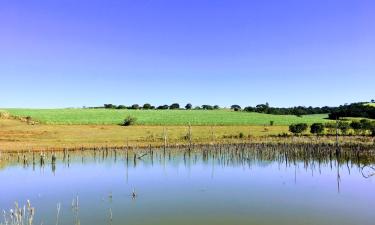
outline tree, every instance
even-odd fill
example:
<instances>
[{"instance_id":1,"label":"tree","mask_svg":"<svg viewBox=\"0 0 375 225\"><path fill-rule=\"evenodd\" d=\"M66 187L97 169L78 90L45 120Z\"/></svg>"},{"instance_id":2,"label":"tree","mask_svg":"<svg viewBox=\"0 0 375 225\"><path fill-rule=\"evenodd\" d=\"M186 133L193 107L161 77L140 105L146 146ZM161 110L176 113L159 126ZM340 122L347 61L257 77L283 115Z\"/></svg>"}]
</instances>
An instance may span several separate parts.
<instances>
[{"instance_id":1,"label":"tree","mask_svg":"<svg viewBox=\"0 0 375 225\"><path fill-rule=\"evenodd\" d=\"M116 105L110 104L104 104L104 108L109 109L117 108L116 107Z\"/></svg>"},{"instance_id":2,"label":"tree","mask_svg":"<svg viewBox=\"0 0 375 225\"><path fill-rule=\"evenodd\" d=\"M141 107L137 104L133 104L130 108L136 110L140 108Z\"/></svg>"},{"instance_id":3,"label":"tree","mask_svg":"<svg viewBox=\"0 0 375 225\"><path fill-rule=\"evenodd\" d=\"M185 107L186 110L191 110L192 108L192 104L188 103Z\"/></svg>"},{"instance_id":4,"label":"tree","mask_svg":"<svg viewBox=\"0 0 375 225\"><path fill-rule=\"evenodd\" d=\"M117 106L117 109L124 109L128 108L124 105L121 105Z\"/></svg>"},{"instance_id":5,"label":"tree","mask_svg":"<svg viewBox=\"0 0 375 225\"><path fill-rule=\"evenodd\" d=\"M173 110L176 109L180 109L180 105L177 103L173 103L173 104L169 106L169 109Z\"/></svg>"},{"instance_id":6,"label":"tree","mask_svg":"<svg viewBox=\"0 0 375 225\"><path fill-rule=\"evenodd\" d=\"M361 125L361 123L357 121L352 121L350 125L350 126L354 131L357 135L359 134L362 128Z\"/></svg>"},{"instance_id":7,"label":"tree","mask_svg":"<svg viewBox=\"0 0 375 225\"><path fill-rule=\"evenodd\" d=\"M343 135L346 135L348 131L350 128L350 124L347 122L339 121L338 126L338 127Z\"/></svg>"},{"instance_id":8,"label":"tree","mask_svg":"<svg viewBox=\"0 0 375 225\"><path fill-rule=\"evenodd\" d=\"M216 110L220 109L220 106L218 105L214 105L213 109L214 107L214 110Z\"/></svg>"},{"instance_id":9,"label":"tree","mask_svg":"<svg viewBox=\"0 0 375 225\"><path fill-rule=\"evenodd\" d=\"M152 108L151 104L147 103L145 103L142 108L146 110L151 109Z\"/></svg>"},{"instance_id":10,"label":"tree","mask_svg":"<svg viewBox=\"0 0 375 225\"><path fill-rule=\"evenodd\" d=\"M235 111L240 111L241 110L241 106L237 105L233 105L232 104L231 109Z\"/></svg>"},{"instance_id":11,"label":"tree","mask_svg":"<svg viewBox=\"0 0 375 225\"><path fill-rule=\"evenodd\" d=\"M311 125L310 129L310 133L318 135L322 134L324 132L324 128L325 128L323 124L321 123L315 123Z\"/></svg>"},{"instance_id":12,"label":"tree","mask_svg":"<svg viewBox=\"0 0 375 225\"><path fill-rule=\"evenodd\" d=\"M202 105L201 108L205 110L212 110L215 108L213 106L209 105Z\"/></svg>"},{"instance_id":13,"label":"tree","mask_svg":"<svg viewBox=\"0 0 375 225\"><path fill-rule=\"evenodd\" d=\"M305 123L299 123L297 124L291 124L289 127L289 131L293 133L294 134L300 134L306 131L308 127L309 126Z\"/></svg>"},{"instance_id":14,"label":"tree","mask_svg":"<svg viewBox=\"0 0 375 225\"><path fill-rule=\"evenodd\" d=\"M373 99L372 98L371 103L375 103L375 100Z\"/></svg>"},{"instance_id":15,"label":"tree","mask_svg":"<svg viewBox=\"0 0 375 225\"><path fill-rule=\"evenodd\" d=\"M164 110L169 109L169 106L167 105L160 105L162 106L158 106L157 109L160 110Z\"/></svg>"}]
</instances>

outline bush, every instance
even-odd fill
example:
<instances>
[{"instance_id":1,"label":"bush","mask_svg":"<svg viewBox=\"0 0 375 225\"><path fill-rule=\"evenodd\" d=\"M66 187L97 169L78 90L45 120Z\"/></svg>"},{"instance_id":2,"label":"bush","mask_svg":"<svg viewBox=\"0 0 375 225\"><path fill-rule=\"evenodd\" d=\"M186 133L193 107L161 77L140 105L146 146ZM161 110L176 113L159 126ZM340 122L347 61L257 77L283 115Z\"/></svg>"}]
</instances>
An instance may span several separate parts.
<instances>
[{"instance_id":1,"label":"bush","mask_svg":"<svg viewBox=\"0 0 375 225\"><path fill-rule=\"evenodd\" d=\"M245 137L244 133L240 132L239 134L239 138L242 139Z\"/></svg>"},{"instance_id":2,"label":"bush","mask_svg":"<svg viewBox=\"0 0 375 225\"><path fill-rule=\"evenodd\" d=\"M121 105L117 106L117 109L124 109L128 108L124 105Z\"/></svg>"},{"instance_id":3,"label":"bush","mask_svg":"<svg viewBox=\"0 0 375 225\"><path fill-rule=\"evenodd\" d=\"M311 125L310 129L310 133L318 135L323 133L324 132L324 128L325 128L323 124L321 123L315 123Z\"/></svg>"},{"instance_id":4,"label":"bush","mask_svg":"<svg viewBox=\"0 0 375 225\"><path fill-rule=\"evenodd\" d=\"M350 127L354 130L357 135L359 134L362 128L361 123L357 121L353 121L352 123L351 121Z\"/></svg>"},{"instance_id":5,"label":"bush","mask_svg":"<svg viewBox=\"0 0 375 225\"><path fill-rule=\"evenodd\" d=\"M134 125L137 119L135 117L129 116L125 119L124 118L123 126L129 126Z\"/></svg>"},{"instance_id":6,"label":"bush","mask_svg":"<svg viewBox=\"0 0 375 225\"><path fill-rule=\"evenodd\" d=\"M274 126L274 121L270 121L270 126Z\"/></svg>"},{"instance_id":7,"label":"bush","mask_svg":"<svg viewBox=\"0 0 375 225\"><path fill-rule=\"evenodd\" d=\"M348 131L350 128L350 124L347 122L340 121L338 125L338 127L343 135L347 135Z\"/></svg>"},{"instance_id":8,"label":"bush","mask_svg":"<svg viewBox=\"0 0 375 225\"><path fill-rule=\"evenodd\" d=\"M289 126L289 131L293 133L294 134L300 134L307 130L308 126L306 123L301 123L297 124L293 124Z\"/></svg>"}]
</instances>

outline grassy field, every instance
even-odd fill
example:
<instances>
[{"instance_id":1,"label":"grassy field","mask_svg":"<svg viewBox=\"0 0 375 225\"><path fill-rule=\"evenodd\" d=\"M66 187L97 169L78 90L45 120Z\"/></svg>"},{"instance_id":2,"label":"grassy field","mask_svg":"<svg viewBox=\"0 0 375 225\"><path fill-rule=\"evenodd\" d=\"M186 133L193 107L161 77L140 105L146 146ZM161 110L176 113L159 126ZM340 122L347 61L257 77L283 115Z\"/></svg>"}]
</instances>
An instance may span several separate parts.
<instances>
[{"instance_id":1,"label":"grassy field","mask_svg":"<svg viewBox=\"0 0 375 225\"><path fill-rule=\"evenodd\" d=\"M324 114L314 115L309 115L300 117L289 115L273 115L256 113L240 112L235 112L227 110L174 110L121 110L99 109L6 109L11 115L24 117L31 116L33 120L43 124L56 125L114 125L121 124L124 119L130 115L137 118L136 125L148 125L183 126L189 124L197 126L202 126L206 125L213 126L222 126L257 125L269 125L270 121L274 121L274 126L282 126L289 125L293 123L310 123L320 122L324 123L329 121L325 119L328 116Z\"/></svg>"}]
</instances>

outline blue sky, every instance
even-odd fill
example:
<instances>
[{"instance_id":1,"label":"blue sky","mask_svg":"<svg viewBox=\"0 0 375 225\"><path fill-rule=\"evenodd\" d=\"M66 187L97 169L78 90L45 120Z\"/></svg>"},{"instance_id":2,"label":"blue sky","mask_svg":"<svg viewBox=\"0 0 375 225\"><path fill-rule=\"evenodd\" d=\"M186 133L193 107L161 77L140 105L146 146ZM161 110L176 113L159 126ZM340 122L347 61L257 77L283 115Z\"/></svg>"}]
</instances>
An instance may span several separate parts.
<instances>
[{"instance_id":1,"label":"blue sky","mask_svg":"<svg viewBox=\"0 0 375 225\"><path fill-rule=\"evenodd\" d=\"M0 107L74 107L100 105L105 103L128 104L149 102L156 105L177 102L184 104L191 101L194 105L215 104L226 106L233 104L250 105L267 102L274 106L311 105L315 106L334 105L358 101L368 101L375 97L375 1L329 0L256 0L252 1L228 0L101 0L78 0L42 1L0 0Z\"/></svg>"}]
</instances>

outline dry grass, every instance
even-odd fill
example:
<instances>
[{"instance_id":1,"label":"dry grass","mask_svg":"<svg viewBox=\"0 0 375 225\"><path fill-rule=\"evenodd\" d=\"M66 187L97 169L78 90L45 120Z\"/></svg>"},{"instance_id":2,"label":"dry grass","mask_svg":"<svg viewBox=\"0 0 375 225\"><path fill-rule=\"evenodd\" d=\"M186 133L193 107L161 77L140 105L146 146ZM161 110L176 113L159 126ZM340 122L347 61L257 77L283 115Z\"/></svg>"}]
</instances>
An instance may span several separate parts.
<instances>
[{"instance_id":1,"label":"dry grass","mask_svg":"<svg viewBox=\"0 0 375 225\"><path fill-rule=\"evenodd\" d=\"M135 126L125 127L113 125L28 125L22 121L7 119L0 119L0 150L13 150L40 149L60 147L67 147L114 146L135 145L163 144L163 126ZM275 135L289 131L287 126L225 126L192 126L193 136L193 141L199 143L209 142L213 140L212 132L214 135L214 140L218 141L227 138L238 136L242 133L244 137L253 136L260 136ZM168 139L170 144L186 144L185 137L188 131L188 126L167 126Z\"/></svg>"}]
</instances>

